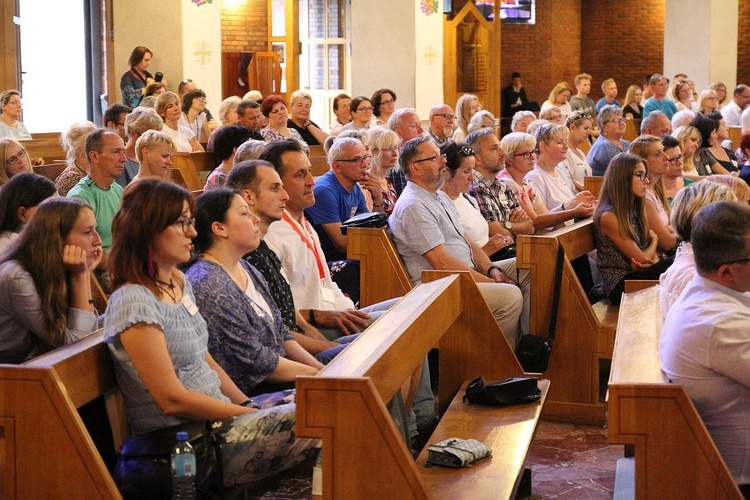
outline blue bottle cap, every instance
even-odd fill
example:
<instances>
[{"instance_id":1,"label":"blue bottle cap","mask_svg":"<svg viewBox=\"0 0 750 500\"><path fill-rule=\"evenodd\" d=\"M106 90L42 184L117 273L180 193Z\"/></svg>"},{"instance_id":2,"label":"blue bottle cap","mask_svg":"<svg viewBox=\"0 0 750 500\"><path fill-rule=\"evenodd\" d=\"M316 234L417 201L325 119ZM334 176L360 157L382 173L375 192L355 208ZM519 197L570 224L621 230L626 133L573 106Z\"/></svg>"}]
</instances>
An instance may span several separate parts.
<instances>
[{"instance_id":1,"label":"blue bottle cap","mask_svg":"<svg viewBox=\"0 0 750 500\"><path fill-rule=\"evenodd\" d=\"M176 437L178 442L184 442L188 441L188 433L184 431L179 431L181 432L177 432Z\"/></svg>"}]
</instances>

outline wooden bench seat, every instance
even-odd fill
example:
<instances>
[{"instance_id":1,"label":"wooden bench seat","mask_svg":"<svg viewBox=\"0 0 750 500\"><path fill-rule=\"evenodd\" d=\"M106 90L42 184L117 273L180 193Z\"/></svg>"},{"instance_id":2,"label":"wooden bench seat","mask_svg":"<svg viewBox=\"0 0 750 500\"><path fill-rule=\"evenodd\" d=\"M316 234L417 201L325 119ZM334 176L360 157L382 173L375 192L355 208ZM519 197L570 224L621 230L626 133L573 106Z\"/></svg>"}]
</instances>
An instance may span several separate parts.
<instances>
[{"instance_id":1,"label":"wooden bench seat","mask_svg":"<svg viewBox=\"0 0 750 500\"><path fill-rule=\"evenodd\" d=\"M54 182L60 174L64 171L67 166L64 162L55 163L33 166L32 167L32 171L37 174L41 175Z\"/></svg>"},{"instance_id":2,"label":"wooden bench seat","mask_svg":"<svg viewBox=\"0 0 750 500\"><path fill-rule=\"evenodd\" d=\"M56 160L66 160L66 153L60 143L60 135L46 135L43 137L38 137L38 134L34 134L34 139L30 140L20 141L23 147L27 149L28 153L31 158L43 158L45 162L52 163Z\"/></svg>"},{"instance_id":3,"label":"wooden bench seat","mask_svg":"<svg viewBox=\"0 0 750 500\"><path fill-rule=\"evenodd\" d=\"M522 370L468 272L452 274L429 271L424 273L424 281L375 322L341 354L315 376L297 378L297 435L322 438L323 454L322 478L323 498L397 499L456 498L512 498L519 482L523 465L544 401L501 408L478 407L460 402L461 388L469 380L481 374L488 381L523 375ZM389 415L385 406L436 344L440 350L439 396L442 420L427 444L449 437L473 437L493 448L493 458L470 468L455 470L425 469L426 451L415 462ZM540 386L546 395L549 381L540 381Z\"/></svg>"},{"instance_id":4,"label":"wooden bench seat","mask_svg":"<svg viewBox=\"0 0 750 500\"><path fill-rule=\"evenodd\" d=\"M553 382L543 416L546 419L602 426L605 420L605 405L600 399L600 373L605 361L611 359L617 320L618 307L606 302L600 302L592 306L571 264L572 260L586 255L595 248L591 218L555 231L533 236L522 235L517 238L517 266L531 271L530 331L539 335L547 335L552 305L552 296L550 292L554 288L555 266L558 245L562 245L565 255L556 336L548 369L544 375Z\"/></svg>"},{"instance_id":5,"label":"wooden bench seat","mask_svg":"<svg viewBox=\"0 0 750 500\"><path fill-rule=\"evenodd\" d=\"M666 383L661 371L658 350L662 324L657 287L651 287L644 290L624 294L621 304L608 391L608 426L610 443L631 445L634 451L635 467L635 499L687 498L738 499L743 498L732 476L701 419L696 407L681 385Z\"/></svg>"}]
</instances>

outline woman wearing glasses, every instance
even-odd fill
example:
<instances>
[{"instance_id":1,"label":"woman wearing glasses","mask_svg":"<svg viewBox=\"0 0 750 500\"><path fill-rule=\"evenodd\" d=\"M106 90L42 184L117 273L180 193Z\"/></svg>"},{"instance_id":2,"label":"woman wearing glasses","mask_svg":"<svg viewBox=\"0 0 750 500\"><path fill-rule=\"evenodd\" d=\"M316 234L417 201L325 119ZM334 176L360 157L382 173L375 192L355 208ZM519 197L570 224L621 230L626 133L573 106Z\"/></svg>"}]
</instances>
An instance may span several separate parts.
<instances>
[{"instance_id":1,"label":"woman wearing glasses","mask_svg":"<svg viewBox=\"0 0 750 500\"><path fill-rule=\"evenodd\" d=\"M598 257L598 268L601 275L604 294L614 304L619 305L624 288L624 283L626 279L655 280L671 265L672 259L659 260L657 254L658 238L655 232L649 228L645 207L647 190L650 181L646 162L638 156L626 153L622 153L615 156L606 169L599 202L594 215L594 233Z\"/></svg>"},{"instance_id":2,"label":"woman wearing glasses","mask_svg":"<svg viewBox=\"0 0 750 500\"><path fill-rule=\"evenodd\" d=\"M31 135L26 128L23 123L19 121L21 117L22 106L20 93L16 90L11 89L0 93L0 138L9 137L18 140L32 140Z\"/></svg>"},{"instance_id":3,"label":"woman wearing glasses","mask_svg":"<svg viewBox=\"0 0 750 500\"><path fill-rule=\"evenodd\" d=\"M342 131L351 130L358 130L369 129L372 119L374 108L370 100L363 96L354 97L350 102L350 113L352 117L352 120L342 128Z\"/></svg>"},{"instance_id":4,"label":"woman wearing glasses","mask_svg":"<svg viewBox=\"0 0 750 500\"><path fill-rule=\"evenodd\" d=\"M9 138L0 139L0 158L3 162L0 168L0 186L4 185L10 178L19 173L24 172L31 172L31 167L32 163L27 151L20 143L13 139Z\"/></svg>"},{"instance_id":5,"label":"woman wearing glasses","mask_svg":"<svg viewBox=\"0 0 750 500\"><path fill-rule=\"evenodd\" d=\"M398 150L399 138L395 132L386 128L377 126L370 129L366 134L370 153L372 155L365 179L359 182L364 192L368 210L391 213L395 204L397 197L396 191L387 176L390 171L397 165L399 154Z\"/></svg>"},{"instance_id":6,"label":"woman wearing glasses","mask_svg":"<svg viewBox=\"0 0 750 500\"><path fill-rule=\"evenodd\" d=\"M93 333L98 328L98 321L91 299L91 273L101 260L103 253L93 210L85 202L72 198L52 197L41 203L20 235L2 255L0 263L0 363L18 363Z\"/></svg>"},{"instance_id":7,"label":"woman wearing glasses","mask_svg":"<svg viewBox=\"0 0 750 500\"><path fill-rule=\"evenodd\" d=\"M562 204L549 209L532 184L524 179L527 174L533 170L537 159L537 142L533 135L518 132L506 135L501 142L501 147L505 154L505 169L500 172L497 178L505 183L513 194L516 201L529 217L533 221L535 232L539 233L553 228L575 218L589 217L593 213L595 200L587 191L579 194ZM538 130L558 126L551 124L545 124Z\"/></svg>"},{"instance_id":8,"label":"woman wearing glasses","mask_svg":"<svg viewBox=\"0 0 750 500\"><path fill-rule=\"evenodd\" d=\"M260 411L211 356L207 349L208 335L206 324L200 313L190 284L176 266L189 260L193 237L197 235L194 226L195 203L189 192L174 184L152 179L145 179L125 189L121 208L113 221L113 242L110 269L115 290L109 299L104 327L104 335L115 365L132 429L137 434L167 427L191 420L225 421L219 430L223 469L224 486L245 483L268 476L303 460L305 451L318 445L316 440L294 439L294 405L286 404Z\"/></svg>"},{"instance_id":9,"label":"woman wearing glasses","mask_svg":"<svg viewBox=\"0 0 750 500\"><path fill-rule=\"evenodd\" d=\"M179 121L180 125L188 128L195 136L198 142L206 142L211 133L205 111L207 102L205 93L200 89L194 89L187 92L183 97L181 107L182 115Z\"/></svg>"},{"instance_id":10,"label":"woman wearing glasses","mask_svg":"<svg viewBox=\"0 0 750 500\"><path fill-rule=\"evenodd\" d=\"M646 198L645 208L649 227L656 233L659 243L659 256L672 254L677 243L677 238L670 224L670 206L666 195L663 177L669 166L668 157L664 151L664 147L661 140L657 137L649 135L641 135L631 145L630 152L640 157L646 161L650 177Z\"/></svg>"},{"instance_id":11,"label":"woman wearing glasses","mask_svg":"<svg viewBox=\"0 0 750 500\"><path fill-rule=\"evenodd\" d=\"M663 135L661 139L666 157L668 166L666 171L662 176L662 180L664 184L666 198L671 208L673 200L679 191L684 187L693 183L691 179L684 177L684 160L685 156L682 151L680 141L671 135Z\"/></svg>"},{"instance_id":12,"label":"woman wearing glasses","mask_svg":"<svg viewBox=\"0 0 750 500\"><path fill-rule=\"evenodd\" d=\"M593 121L591 116L581 111L575 111L566 119L566 124L569 130L568 141L568 148L565 160L559 164L559 168L567 171L575 188L576 192L584 191L584 178L593 174L584 152L577 147L585 141L588 141L593 128Z\"/></svg>"},{"instance_id":13,"label":"woman wearing glasses","mask_svg":"<svg viewBox=\"0 0 750 500\"><path fill-rule=\"evenodd\" d=\"M711 89L702 90L697 101L695 109L696 112L705 115L719 111L718 97L715 91Z\"/></svg>"},{"instance_id":14,"label":"woman wearing glasses","mask_svg":"<svg viewBox=\"0 0 750 500\"><path fill-rule=\"evenodd\" d=\"M626 119L623 115L622 109L615 105L606 105L600 109L597 119L600 132L599 136L592 146L587 155L587 159L592 168L593 175L598 176L604 176L606 170L612 158L619 153L628 151L630 146L630 142L622 138L626 129Z\"/></svg>"},{"instance_id":15,"label":"woman wearing glasses","mask_svg":"<svg viewBox=\"0 0 750 500\"><path fill-rule=\"evenodd\" d=\"M388 120L395 110L395 104L397 97L393 91L389 89L378 89L373 95L371 101L373 108L373 113L376 119L373 124L386 128L388 127Z\"/></svg>"},{"instance_id":16,"label":"woman wearing glasses","mask_svg":"<svg viewBox=\"0 0 750 500\"><path fill-rule=\"evenodd\" d=\"M288 127L288 111L285 100L279 95L268 95L262 102L261 107L261 112L268 120L268 125L260 131L261 135L266 142L291 138L298 140L303 146L305 153L309 155L309 146L304 141L300 134L295 129Z\"/></svg>"}]
</instances>

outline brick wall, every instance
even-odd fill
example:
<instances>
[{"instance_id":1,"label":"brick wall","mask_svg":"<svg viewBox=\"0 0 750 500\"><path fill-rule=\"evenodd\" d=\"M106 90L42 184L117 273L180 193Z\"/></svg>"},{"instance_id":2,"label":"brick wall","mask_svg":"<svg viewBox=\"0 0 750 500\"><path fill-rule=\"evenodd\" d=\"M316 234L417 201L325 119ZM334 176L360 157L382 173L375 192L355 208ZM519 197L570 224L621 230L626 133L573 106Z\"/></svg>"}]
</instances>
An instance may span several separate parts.
<instances>
[{"instance_id":1,"label":"brick wall","mask_svg":"<svg viewBox=\"0 0 750 500\"><path fill-rule=\"evenodd\" d=\"M738 50L737 73L737 82L740 83L750 84L750 30L747 29L750 24L750 1L740 0L739 3L738 28ZM733 89L728 89L730 99Z\"/></svg>"},{"instance_id":2,"label":"brick wall","mask_svg":"<svg viewBox=\"0 0 750 500\"><path fill-rule=\"evenodd\" d=\"M502 26L502 86L509 85L513 71L520 72L530 100L543 103L556 83L564 80L572 83L574 75L578 74L581 63L581 0L537 0L536 5L536 25L510 25L506 24Z\"/></svg>"},{"instance_id":3,"label":"brick wall","mask_svg":"<svg viewBox=\"0 0 750 500\"><path fill-rule=\"evenodd\" d=\"M663 72L665 0L623 0L619 1L581 0L582 22L582 71L591 74L593 78L591 96L595 101L602 96L600 84L604 79L613 78L617 82L620 98L623 99L628 86L632 84L641 85L645 74Z\"/></svg>"},{"instance_id":4,"label":"brick wall","mask_svg":"<svg viewBox=\"0 0 750 500\"><path fill-rule=\"evenodd\" d=\"M221 12L221 23L222 51L226 52L249 51L268 51L268 19L267 0L247 0L240 3L234 8L227 8L222 5Z\"/></svg>"}]
</instances>

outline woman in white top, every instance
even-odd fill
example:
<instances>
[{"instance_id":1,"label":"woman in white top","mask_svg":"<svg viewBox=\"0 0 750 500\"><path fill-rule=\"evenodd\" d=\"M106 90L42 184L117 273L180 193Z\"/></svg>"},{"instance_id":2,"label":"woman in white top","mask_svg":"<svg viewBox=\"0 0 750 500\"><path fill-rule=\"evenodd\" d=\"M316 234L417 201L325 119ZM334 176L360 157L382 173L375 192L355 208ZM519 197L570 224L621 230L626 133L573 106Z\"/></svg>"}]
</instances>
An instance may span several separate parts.
<instances>
[{"instance_id":1,"label":"woman in white top","mask_svg":"<svg viewBox=\"0 0 750 500\"><path fill-rule=\"evenodd\" d=\"M188 128L195 136L199 142L206 142L211 132L208 122L205 110L206 106L206 94L200 89L192 89L185 94L182 100L181 107L182 115L179 121L179 124Z\"/></svg>"},{"instance_id":2,"label":"woman in white top","mask_svg":"<svg viewBox=\"0 0 750 500\"><path fill-rule=\"evenodd\" d=\"M16 90L11 89L0 93L0 138L9 137L18 140L32 140L31 135L26 128L23 123L19 121L21 116L22 106L20 93Z\"/></svg>"},{"instance_id":3,"label":"woman in white top","mask_svg":"<svg viewBox=\"0 0 750 500\"><path fill-rule=\"evenodd\" d=\"M155 110L164 121L164 127L162 131L171 137L175 144L176 148L176 152L203 152L203 148L196 138L195 134L188 128L179 124L182 115L180 99L174 92L169 91L159 95L156 101Z\"/></svg>"},{"instance_id":4,"label":"woman in white top","mask_svg":"<svg viewBox=\"0 0 750 500\"><path fill-rule=\"evenodd\" d=\"M475 151L467 145L450 142L441 147L441 154L446 155L446 166L449 170L451 175L445 182L441 188L452 200L458 211L467 234L490 258L497 252L513 243L513 237L498 233L491 237L489 235L489 225L482 215L474 198L468 192L472 181L475 162Z\"/></svg>"},{"instance_id":5,"label":"woman in white top","mask_svg":"<svg viewBox=\"0 0 750 500\"><path fill-rule=\"evenodd\" d=\"M455 131L452 138L457 142L463 142L468 134L468 124L476 113L482 110L482 106L476 95L468 94L463 94L457 101L455 108L458 119L458 127Z\"/></svg>"},{"instance_id":6,"label":"woman in white top","mask_svg":"<svg viewBox=\"0 0 750 500\"><path fill-rule=\"evenodd\" d=\"M573 93L573 89L568 82L559 82L550 92L548 100L543 103L540 110L543 111L549 107L554 106L559 107L565 119L572 111L569 101Z\"/></svg>"},{"instance_id":7,"label":"woman in white top","mask_svg":"<svg viewBox=\"0 0 750 500\"><path fill-rule=\"evenodd\" d=\"M679 111L686 110L694 111L694 103L692 99L692 88L690 84L687 80L683 80L676 83L674 90L675 101L675 105Z\"/></svg>"},{"instance_id":8,"label":"woman in white top","mask_svg":"<svg viewBox=\"0 0 750 500\"><path fill-rule=\"evenodd\" d=\"M588 176L592 176L592 170L586 158L586 154L578 148L578 145L589 140L593 127L593 118L582 111L578 110L570 114L565 122L570 132L568 139L568 148L565 160L559 164L559 169L567 171L577 192L584 191L584 179Z\"/></svg>"}]
</instances>

